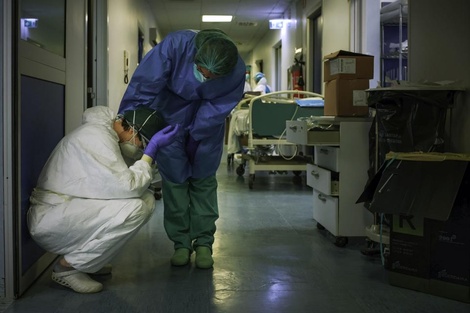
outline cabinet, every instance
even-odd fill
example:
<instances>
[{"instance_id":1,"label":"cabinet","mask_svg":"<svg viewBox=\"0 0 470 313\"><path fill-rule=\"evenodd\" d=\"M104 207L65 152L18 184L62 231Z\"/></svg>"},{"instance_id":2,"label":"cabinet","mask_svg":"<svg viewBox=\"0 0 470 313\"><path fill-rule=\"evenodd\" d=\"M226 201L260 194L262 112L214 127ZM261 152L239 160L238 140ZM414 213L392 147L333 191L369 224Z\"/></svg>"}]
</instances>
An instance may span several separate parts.
<instances>
[{"instance_id":1,"label":"cabinet","mask_svg":"<svg viewBox=\"0 0 470 313\"><path fill-rule=\"evenodd\" d=\"M397 80L408 80L408 34L407 30L408 8L407 0L398 0L382 7L380 12L381 32L381 78L383 87L390 87L390 81Z\"/></svg>"},{"instance_id":2,"label":"cabinet","mask_svg":"<svg viewBox=\"0 0 470 313\"><path fill-rule=\"evenodd\" d=\"M312 198L313 216L319 229L325 229L335 236L335 245L340 246L347 245L348 237L359 236L366 236L365 228L373 222L373 214L366 209L363 204L355 204L363 191L368 178L369 159L369 144L368 135L371 125L371 119L367 118L323 116L321 117L311 117L311 121L286 121L286 137L288 142L313 146L314 154L314 162L307 165L307 183L313 190ZM312 120L314 124L326 127L311 127ZM330 130L321 130L323 128Z\"/></svg>"},{"instance_id":3,"label":"cabinet","mask_svg":"<svg viewBox=\"0 0 470 313\"><path fill-rule=\"evenodd\" d=\"M436 152L451 151L452 131L452 110L456 103L455 98L457 93L464 92L463 88L452 86L419 85L415 86L405 86L369 89L367 99L369 107L375 111L374 135L371 139L371 173L377 173L384 163L386 156L390 151L397 152ZM382 218L376 217L375 222L367 230L367 236L372 242L378 242L388 246L390 242L389 224L381 222Z\"/></svg>"}]
</instances>

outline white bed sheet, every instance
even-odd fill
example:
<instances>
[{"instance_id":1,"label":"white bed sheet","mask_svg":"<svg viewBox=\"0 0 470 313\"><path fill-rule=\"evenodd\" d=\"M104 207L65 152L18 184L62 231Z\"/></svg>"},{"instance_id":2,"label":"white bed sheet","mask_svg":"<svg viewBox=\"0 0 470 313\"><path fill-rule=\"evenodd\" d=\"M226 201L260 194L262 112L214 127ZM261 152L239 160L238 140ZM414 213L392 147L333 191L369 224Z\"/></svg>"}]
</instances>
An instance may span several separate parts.
<instances>
[{"instance_id":1,"label":"white bed sheet","mask_svg":"<svg viewBox=\"0 0 470 313\"><path fill-rule=\"evenodd\" d=\"M249 109L240 109L232 112L231 117L228 135L227 148L227 153L229 154L236 153L241 151L242 147L240 143L239 136L246 135L248 134L250 125L249 120Z\"/></svg>"}]
</instances>

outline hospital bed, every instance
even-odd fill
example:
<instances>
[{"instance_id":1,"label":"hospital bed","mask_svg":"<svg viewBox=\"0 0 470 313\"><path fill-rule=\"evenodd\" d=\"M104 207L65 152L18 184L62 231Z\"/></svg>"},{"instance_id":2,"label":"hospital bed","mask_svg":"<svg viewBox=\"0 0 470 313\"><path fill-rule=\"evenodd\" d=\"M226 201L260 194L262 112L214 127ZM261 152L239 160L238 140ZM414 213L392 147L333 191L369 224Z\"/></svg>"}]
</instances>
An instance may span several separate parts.
<instances>
[{"instance_id":1,"label":"hospital bed","mask_svg":"<svg viewBox=\"0 0 470 313\"><path fill-rule=\"evenodd\" d=\"M237 174L243 177L247 165L249 169L249 189L253 188L256 171L267 171L282 172L291 171L295 174L294 179L300 181L300 173L306 170L306 164L311 161L311 157L302 153L301 148L295 144L287 142L285 136L286 121L306 117L323 115L323 96L312 92L293 90L286 90L253 97L241 101L233 112L230 124L228 148L228 158L238 148L242 162L237 168ZM246 146L240 143L240 137L247 138ZM238 144L233 142L238 139Z\"/></svg>"},{"instance_id":2,"label":"hospital bed","mask_svg":"<svg viewBox=\"0 0 470 313\"><path fill-rule=\"evenodd\" d=\"M245 94L243 98L233 110L230 115L229 120L229 126L227 138L227 163L229 166L233 164L234 160L235 154L241 154L244 150L247 145L248 140L249 124L249 104L253 97L261 95L257 94L259 95Z\"/></svg>"}]
</instances>

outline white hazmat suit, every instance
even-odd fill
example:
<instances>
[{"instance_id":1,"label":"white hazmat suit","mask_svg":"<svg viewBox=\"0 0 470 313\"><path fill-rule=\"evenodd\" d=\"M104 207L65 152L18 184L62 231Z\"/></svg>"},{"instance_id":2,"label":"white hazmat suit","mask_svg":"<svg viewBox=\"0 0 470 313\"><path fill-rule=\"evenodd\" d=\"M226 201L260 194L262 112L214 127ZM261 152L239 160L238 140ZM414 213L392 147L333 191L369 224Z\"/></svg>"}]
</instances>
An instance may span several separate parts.
<instances>
[{"instance_id":1,"label":"white hazmat suit","mask_svg":"<svg viewBox=\"0 0 470 313\"><path fill-rule=\"evenodd\" d=\"M155 198L148 188L152 178L152 167L145 161L139 160L128 168L121 154L118 135L113 128L115 115L108 107L98 106L86 110L83 115L82 125L66 136L58 143L45 165L39 177L37 185L30 198L31 205L28 214L28 226L33 239L44 249L56 254L63 255L66 261L79 271L89 273L96 272L111 260L119 250L143 224L147 222L154 210Z\"/></svg>"},{"instance_id":2,"label":"white hazmat suit","mask_svg":"<svg viewBox=\"0 0 470 313\"><path fill-rule=\"evenodd\" d=\"M260 91L262 95L272 92L273 90L267 83L267 81L265 77L262 77L258 82L256 86L253 90L254 91Z\"/></svg>"}]
</instances>

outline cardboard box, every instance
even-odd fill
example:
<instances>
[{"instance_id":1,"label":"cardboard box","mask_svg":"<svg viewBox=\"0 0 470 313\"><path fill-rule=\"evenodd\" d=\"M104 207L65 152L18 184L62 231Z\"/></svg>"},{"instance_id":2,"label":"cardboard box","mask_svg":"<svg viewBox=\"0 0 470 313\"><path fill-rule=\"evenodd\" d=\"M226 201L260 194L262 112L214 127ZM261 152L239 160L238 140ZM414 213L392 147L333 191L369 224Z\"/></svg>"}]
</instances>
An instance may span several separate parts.
<instances>
[{"instance_id":1,"label":"cardboard box","mask_svg":"<svg viewBox=\"0 0 470 313\"><path fill-rule=\"evenodd\" d=\"M470 302L470 292L468 287L456 284L449 283L437 280L432 279L428 279L407 275L394 272L389 272L389 283L394 286L401 287L418 291L438 296L456 300L464 302Z\"/></svg>"},{"instance_id":2,"label":"cardboard box","mask_svg":"<svg viewBox=\"0 0 470 313\"><path fill-rule=\"evenodd\" d=\"M363 79L347 80L339 79L335 79L325 83L324 111L324 115L329 116L368 116L369 110L367 103L359 101L355 103L354 100L354 91L363 91L369 88L369 79Z\"/></svg>"},{"instance_id":3,"label":"cardboard box","mask_svg":"<svg viewBox=\"0 0 470 313\"><path fill-rule=\"evenodd\" d=\"M324 57L324 81L326 82L335 79L373 79L374 56L362 54L342 50L329 54Z\"/></svg>"},{"instance_id":4,"label":"cardboard box","mask_svg":"<svg viewBox=\"0 0 470 313\"><path fill-rule=\"evenodd\" d=\"M431 244L430 263L430 278L433 279L466 286L470 286L470 219L467 219L467 225L463 225L451 220L441 222L429 220L431 231L430 246Z\"/></svg>"},{"instance_id":5,"label":"cardboard box","mask_svg":"<svg viewBox=\"0 0 470 313\"><path fill-rule=\"evenodd\" d=\"M429 229L424 227L425 222L424 218L419 218L413 217L412 219L408 216L392 215L392 225L390 235L390 251L394 251L389 255L389 269L394 272L425 278L430 278L430 239Z\"/></svg>"},{"instance_id":6,"label":"cardboard box","mask_svg":"<svg viewBox=\"0 0 470 313\"><path fill-rule=\"evenodd\" d=\"M470 190L470 155L442 153L388 153L388 159L368 185L358 201L370 200L369 210L376 213L392 214L392 221L390 236L390 284L470 303L470 206L469 202Z\"/></svg>"},{"instance_id":7,"label":"cardboard box","mask_svg":"<svg viewBox=\"0 0 470 313\"><path fill-rule=\"evenodd\" d=\"M445 221L428 220L428 227L431 231L430 277L433 279L461 285L470 286L470 211L469 207L470 187L470 166L468 166L464 177L460 185L458 193L454 202L450 217Z\"/></svg>"}]
</instances>

